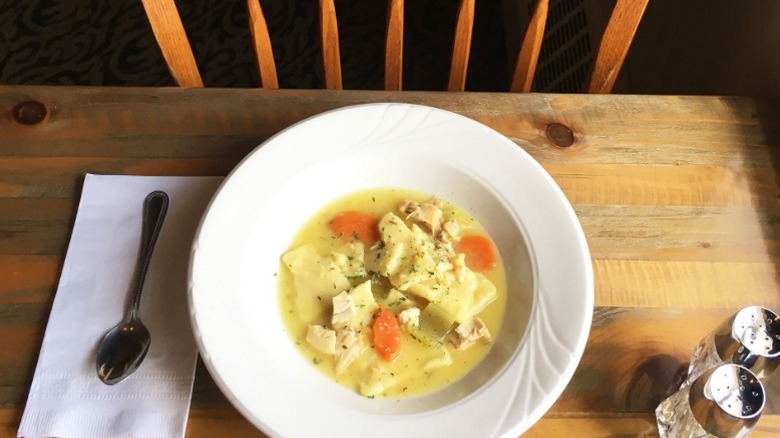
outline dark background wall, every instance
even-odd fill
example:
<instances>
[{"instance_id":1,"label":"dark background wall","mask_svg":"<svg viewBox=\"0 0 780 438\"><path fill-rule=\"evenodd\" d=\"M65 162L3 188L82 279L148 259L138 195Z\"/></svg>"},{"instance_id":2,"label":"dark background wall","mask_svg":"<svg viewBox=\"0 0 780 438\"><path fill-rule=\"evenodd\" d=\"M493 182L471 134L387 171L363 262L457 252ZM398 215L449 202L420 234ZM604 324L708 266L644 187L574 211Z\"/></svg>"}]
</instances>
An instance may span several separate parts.
<instances>
[{"instance_id":1,"label":"dark background wall","mask_svg":"<svg viewBox=\"0 0 780 438\"><path fill-rule=\"evenodd\" d=\"M173 84L139 0L118 0L109 2L98 0L0 0L0 84L112 85L164 86ZM245 0L177 0L177 4L206 86L227 87L254 87L259 85L249 34ZM318 34L318 0L261 0L271 36L281 86L287 88L321 88L323 84ZM444 89L446 85L457 4L448 0L407 1L406 14L405 89ZM383 87L384 34L386 25L386 0L336 0L340 33L344 88L379 89ZM470 85L472 89L503 89L507 85L494 79L506 76L502 53L504 46L500 23L498 1L478 1Z\"/></svg>"}]
</instances>

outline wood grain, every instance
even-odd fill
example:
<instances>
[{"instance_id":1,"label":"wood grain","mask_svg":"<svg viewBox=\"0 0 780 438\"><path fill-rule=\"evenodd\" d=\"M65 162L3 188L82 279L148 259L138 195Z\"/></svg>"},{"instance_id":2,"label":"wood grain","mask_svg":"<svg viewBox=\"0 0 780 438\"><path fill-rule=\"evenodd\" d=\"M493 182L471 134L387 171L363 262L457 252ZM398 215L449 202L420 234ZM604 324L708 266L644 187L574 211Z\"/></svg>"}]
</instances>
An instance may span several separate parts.
<instances>
[{"instance_id":1,"label":"wood grain","mask_svg":"<svg viewBox=\"0 0 780 438\"><path fill-rule=\"evenodd\" d=\"M263 88L275 89L279 88L276 68L269 34L266 21L259 0L247 0L247 7L250 31L252 38L253 46L257 61L261 85Z\"/></svg>"},{"instance_id":2,"label":"wood grain","mask_svg":"<svg viewBox=\"0 0 780 438\"><path fill-rule=\"evenodd\" d=\"M572 204L588 239L594 272L596 306L591 333L580 365L560 398L527 436L655 436L654 405L672 388L696 341L739 307L760 303L780 310L780 184L776 175L780 160L780 102L728 97L641 96L262 90L158 89L0 86L0 340L0 436L14 434L21 416L70 235L85 174L225 175L256 145L304 118L347 105L383 101L432 105L470 117L507 136L547 169ZM187 434L191 437L222 436L264 436L233 408L199 362ZM771 399L753 437L780 433L780 378L766 385ZM22 100L41 101L50 113L40 125L24 126L14 121L11 109ZM555 148L545 134L549 123L563 123L573 130L575 141L571 148Z\"/></svg>"},{"instance_id":3,"label":"wood grain","mask_svg":"<svg viewBox=\"0 0 780 438\"><path fill-rule=\"evenodd\" d=\"M538 0L527 29L518 54L512 81L510 87L510 92L530 92L544 35L549 7L549 0Z\"/></svg>"},{"instance_id":4,"label":"wood grain","mask_svg":"<svg viewBox=\"0 0 780 438\"><path fill-rule=\"evenodd\" d=\"M474 18L475 0L461 0L458 11L456 23L448 85L448 91L464 91L465 87L473 28Z\"/></svg>"},{"instance_id":5,"label":"wood grain","mask_svg":"<svg viewBox=\"0 0 780 438\"><path fill-rule=\"evenodd\" d=\"M342 89L341 62L340 55L337 17L334 4L334 0L319 0L320 10L320 29L322 56L326 89L333 90L338 90Z\"/></svg>"},{"instance_id":6,"label":"wood grain","mask_svg":"<svg viewBox=\"0 0 780 438\"><path fill-rule=\"evenodd\" d=\"M0 305L7 304L23 304L48 302L51 288L58 283L63 257L46 255L39 256L35 255L0 255L0 276L3 280L0 284Z\"/></svg>"},{"instance_id":7,"label":"wood grain","mask_svg":"<svg viewBox=\"0 0 780 438\"><path fill-rule=\"evenodd\" d=\"M203 87L203 83L196 64L195 59L180 17L176 8L174 0L141 0L155 36L164 58L177 84L183 87Z\"/></svg>"},{"instance_id":8,"label":"wood grain","mask_svg":"<svg viewBox=\"0 0 780 438\"><path fill-rule=\"evenodd\" d=\"M649 0L617 0L616 4L601 40L587 88L588 93L610 93L613 87L645 10Z\"/></svg>"},{"instance_id":9,"label":"wood grain","mask_svg":"<svg viewBox=\"0 0 780 438\"><path fill-rule=\"evenodd\" d=\"M657 437L658 433L656 428L655 417L649 414L642 415L600 416L581 418L544 418L536 423L523 437L555 437L574 436L579 437L586 436L595 438L608 437L641 437L646 438ZM750 438L768 438L777 436L780 431L780 416L766 416L761 418L756 427L752 432Z\"/></svg>"},{"instance_id":10,"label":"wood grain","mask_svg":"<svg viewBox=\"0 0 780 438\"><path fill-rule=\"evenodd\" d=\"M777 292L778 274L775 263L743 263L729 262L721 263L686 261L635 261L593 260L596 289L596 305L640 307L698 308L707 307L739 308L747 303L766 306L775 309L780 309L780 296Z\"/></svg>"},{"instance_id":11,"label":"wood grain","mask_svg":"<svg viewBox=\"0 0 780 438\"><path fill-rule=\"evenodd\" d=\"M403 57L404 23L404 0L388 0L388 18L386 35L385 66L385 90L394 91L400 91L402 87Z\"/></svg>"}]
</instances>

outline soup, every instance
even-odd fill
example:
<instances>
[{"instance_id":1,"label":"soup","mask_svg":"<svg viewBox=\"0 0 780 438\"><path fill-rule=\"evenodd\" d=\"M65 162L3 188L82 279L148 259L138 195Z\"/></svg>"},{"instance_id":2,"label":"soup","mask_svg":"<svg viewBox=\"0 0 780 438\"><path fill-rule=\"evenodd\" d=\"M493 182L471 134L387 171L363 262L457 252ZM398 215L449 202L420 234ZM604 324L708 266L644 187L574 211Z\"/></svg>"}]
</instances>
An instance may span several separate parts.
<instances>
[{"instance_id":1,"label":"soup","mask_svg":"<svg viewBox=\"0 0 780 438\"><path fill-rule=\"evenodd\" d=\"M467 374L484 358L500 328L506 301L506 281L504 269L496 247L482 228L467 212L450 203L423 193L393 188L379 188L354 193L330 203L304 224L281 259L279 271L279 300L285 328L303 355L326 376L367 397L400 397L420 395L442 388Z\"/></svg>"}]
</instances>

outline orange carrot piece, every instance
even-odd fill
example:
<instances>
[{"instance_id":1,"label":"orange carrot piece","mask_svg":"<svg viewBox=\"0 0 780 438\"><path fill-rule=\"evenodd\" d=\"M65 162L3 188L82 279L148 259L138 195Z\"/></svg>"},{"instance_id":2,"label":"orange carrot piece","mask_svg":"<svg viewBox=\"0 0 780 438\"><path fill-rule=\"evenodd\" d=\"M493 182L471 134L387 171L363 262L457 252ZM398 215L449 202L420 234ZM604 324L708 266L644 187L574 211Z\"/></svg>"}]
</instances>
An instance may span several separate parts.
<instances>
[{"instance_id":1,"label":"orange carrot piece","mask_svg":"<svg viewBox=\"0 0 780 438\"><path fill-rule=\"evenodd\" d=\"M465 262L467 267L474 271L484 271L492 269L496 263L496 255L491 240L483 236L472 235L463 237L455 246L456 252L465 254Z\"/></svg>"},{"instance_id":2,"label":"orange carrot piece","mask_svg":"<svg viewBox=\"0 0 780 438\"><path fill-rule=\"evenodd\" d=\"M400 354L401 330L398 321L394 314L386 307L384 305L375 311L372 329L373 331L373 345L382 358L389 362L393 360Z\"/></svg>"},{"instance_id":3,"label":"orange carrot piece","mask_svg":"<svg viewBox=\"0 0 780 438\"><path fill-rule=\"evenodd\" d=\"M378 222L378 218L370 214L357 211L345 211L335 216L329 223L329 227L334 234L340 237L345 241L349 241L353 239L359 240L366 245L370 245L379 240Z\"/></svg>"}]
</instances>

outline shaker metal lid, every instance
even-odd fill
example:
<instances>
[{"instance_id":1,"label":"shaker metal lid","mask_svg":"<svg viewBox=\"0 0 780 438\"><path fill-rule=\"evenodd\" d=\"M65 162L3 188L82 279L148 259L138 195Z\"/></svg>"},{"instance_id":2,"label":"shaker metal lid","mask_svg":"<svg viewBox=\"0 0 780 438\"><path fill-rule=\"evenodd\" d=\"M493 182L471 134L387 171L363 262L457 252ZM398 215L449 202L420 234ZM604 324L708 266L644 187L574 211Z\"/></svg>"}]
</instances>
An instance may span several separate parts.
<instances>
[{"instance_id":1,"label":"shaker metal lid","mask_svg":"<svg viewBox=\"0 0 780 438\"><path fill-rule=\"evenodd\" d=\"M763 307L757 306L750 306L743 309L736 314L732 327L732 337L737 340L754 355L772 358L780 357L780 318L772 311Z\"/></svg>"},{"instance_id":2,"label":"shaker metal lid","mask_svg":"<svg viewBox=\"0 0 780 438\"><path fill-rule=\"evenodd\" d=\"M723 411L737 419L747 420L759 416L764 408L766 398L763 386L757 377L749 370L739 365L727 364L714 369L704 385L704 396L718 405Z\"/></svg>"}]
</instances>

